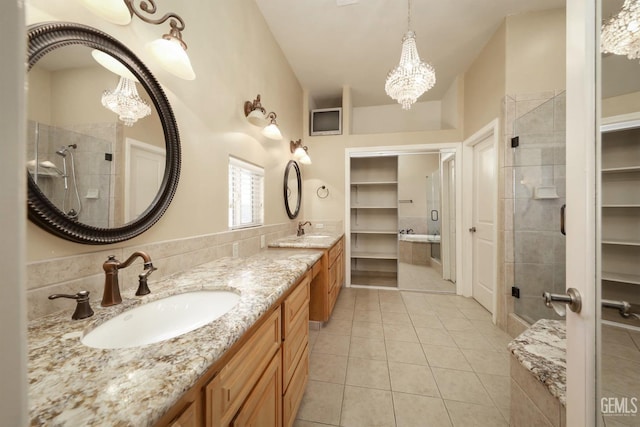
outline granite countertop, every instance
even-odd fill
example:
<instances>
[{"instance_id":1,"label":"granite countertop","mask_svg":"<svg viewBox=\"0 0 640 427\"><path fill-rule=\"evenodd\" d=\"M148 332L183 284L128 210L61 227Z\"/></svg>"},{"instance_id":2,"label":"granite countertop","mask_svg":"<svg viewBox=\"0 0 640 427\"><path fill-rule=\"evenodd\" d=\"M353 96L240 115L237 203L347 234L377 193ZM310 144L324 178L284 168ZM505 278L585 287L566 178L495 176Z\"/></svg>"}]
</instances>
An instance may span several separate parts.
<instances>
[{"instance_id":1,"label":"granite countertop","mask_svg":"<svg viewBox=\"0 0 640 427\"><path fill-rule=\"evenodd\" d=\"M28 349L29 413L31 426L95 426L99 425L146 426L154 424L207 370L228 349L323 255L319 250L266 251L247 258L223 258L149 284L152 294L142 297L133 297L134 290L126 292L120 305L104 308L93 302L95 315L88 319L73 321L71 303L69 310L34 320L28 324ZM128 349L97 349L88 347L79 342L82 334L124 311L140 304L179 293L202 289L223 289L237 292L241 295L238 304L222 317L196 330L162 342Z\"/></svg>"},{"instance_id":2,"label":"granite countertop","mask_svg":"<svg viewBox=\"0 0 640 427\"><path fill-rule=\"evenodd\" d=\"M312 233L299 236L292 235L282 238L269 243L269 248L303 248L330 249L342 236L342 234L328 233Z\"/></svg>"},{"instance_id":3,"label":"granite countertop","mask_svg":"<svg viewBox=\"0 0 640 427\"><path fill-rule=\"evenodd\" d=\"M508 348L520 363L527 369L542 383L546 386L554 397L558 398L562 405L566 406L566 325L564 321L543 319L536 322L532 326L509 343Z\"/></svg>"}]
</instances>

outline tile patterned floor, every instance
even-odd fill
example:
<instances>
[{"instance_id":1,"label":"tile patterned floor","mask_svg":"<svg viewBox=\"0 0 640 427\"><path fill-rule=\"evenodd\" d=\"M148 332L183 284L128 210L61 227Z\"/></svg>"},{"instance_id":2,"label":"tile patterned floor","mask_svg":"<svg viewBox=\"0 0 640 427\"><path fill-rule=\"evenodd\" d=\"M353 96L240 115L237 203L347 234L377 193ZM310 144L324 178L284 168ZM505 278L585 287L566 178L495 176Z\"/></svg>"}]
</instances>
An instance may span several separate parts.
<instances>
[{"instance_id":1,"label":"tile patterned floor","mask_svg":"<svg viewBox=\"0 0 640 427\"><path fill-rule=\"evenodd\" d=\"M472 299L451 295L345 288L341 293L331 320L320 330L310 332L310 380L297 416L295 427L311 427L332 426L359 427L464 426L493 427L508 426L510 401L509 356L506 345L512 338L492 324L489 313Z\"/></svg>"}]
</instances>

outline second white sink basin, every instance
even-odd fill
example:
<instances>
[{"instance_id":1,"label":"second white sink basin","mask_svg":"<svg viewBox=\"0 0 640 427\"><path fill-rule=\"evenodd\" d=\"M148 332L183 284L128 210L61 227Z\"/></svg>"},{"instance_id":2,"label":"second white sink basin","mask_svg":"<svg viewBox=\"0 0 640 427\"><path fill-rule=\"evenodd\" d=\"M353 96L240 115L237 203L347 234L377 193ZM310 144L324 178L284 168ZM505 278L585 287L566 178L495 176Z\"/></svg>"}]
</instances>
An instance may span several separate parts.
<instances>
[{"instance_id":1,"label":"second white sink basin","mask_svg":"<svg viewBox=\"0 0 640 427\"><path fill-rule=\"evenodd\" d=\"M85 345L90 347L106 349L135 347L154 343L176 337L201 327L224 315L236 305L240 296L234 292L218 290L204 290L179 294L147 303L122 313L100 325L83 336L81 342Z\"/></svg>"}]
</instances>

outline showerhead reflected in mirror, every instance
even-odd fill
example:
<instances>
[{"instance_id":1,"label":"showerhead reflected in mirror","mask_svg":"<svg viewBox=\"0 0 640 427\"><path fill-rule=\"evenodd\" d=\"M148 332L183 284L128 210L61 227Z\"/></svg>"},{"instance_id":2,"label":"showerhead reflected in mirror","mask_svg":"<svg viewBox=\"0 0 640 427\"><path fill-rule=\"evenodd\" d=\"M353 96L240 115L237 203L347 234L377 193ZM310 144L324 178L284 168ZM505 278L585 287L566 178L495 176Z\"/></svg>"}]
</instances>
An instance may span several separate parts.
<instances>
[{"instance_id":1,"label":"showerhead reflected in mirror","mask_svg":"<svg viewBox=\"0 0 640 427\"><path fill-rule=\"evenodd\" d=\"M28 130L27 149L28 169L34 181L50 201L70 219L95 227L117 228L138 217L154 199L160 187L165 165L165 142L158 114L145 90L137 91L138 82L127 80L130 90L135 91L135 98L116 90L124 79L99 64L91 53L96 50L86 46L73 45L59 48L39 60L28 73ZM133 153L126 148L132 140L143 142ZM109 96L110 108L104 108L105 96ZM135 114L143 109L138 106L146 109L139 119ZM114 62L119 63L116 59L102 52ZM154 159L144 158L148 155L153 152ZM145 162L145 167L141 167L140 162Z\"/></svg>"},{"instance_id":2,"label":"showerhead reflected in mirror","mask_svg":"<svg viewBox=\"0 0 640 427\"><path fill-rule=\"evenodd\" d=\"M88 244L107 244L129 239L143 232L155 223L168 207L177 186L180 168L180 148L178 132L172 110L160 86L148 69L127 47L99 30L77 24L56 22L32 25L29 29L29 62L27 106L28 130L26 153L29 182L29 218L42 228L65 239ZM111 66L104 66L105 57Z\"/></svg>"}]
</instances>

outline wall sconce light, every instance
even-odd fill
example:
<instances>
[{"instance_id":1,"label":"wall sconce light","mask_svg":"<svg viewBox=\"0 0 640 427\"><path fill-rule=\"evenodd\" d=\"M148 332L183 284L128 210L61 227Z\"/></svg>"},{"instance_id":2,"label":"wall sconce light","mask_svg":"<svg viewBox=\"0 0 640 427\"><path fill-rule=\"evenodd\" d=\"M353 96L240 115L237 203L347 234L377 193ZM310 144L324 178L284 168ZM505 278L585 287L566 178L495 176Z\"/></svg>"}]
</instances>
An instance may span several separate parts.
<instances>
[{"instance_id":1,"label":"wall sconce light","mask_svg":"<svg viewBox=\"0 0 640 427\"><path fill-rule=\"evenodd\" d=\"M252 102L247 100L244 104L244 113L248 121L255 126L263 127L262 133L265 137L276 140L282 140L282 135L277 125L276 118L277 116L275 112L269 112L267 115L265 108L261 106L260 95L258 94L256 99Z\"/></svg>"},{"instance_id":2,"label":"wall sconce light","mask_svg":"<svg viewBox=\"0 0 640 427\"><path fill-rule=\"evenodd\" d=\"M157 19L151 19L143 15L143 12L150 15L156 14L157 8L154 0L144 0L140 2L140 12L134 7L134 0L80 0L89 10L110 22L120 25L129 25L134 14L146 23L157 25L164 23L169 19L170 30L160 38L148 44L148 48L156 58L164 69L180 78L187 80L195 80L195 75L188 56L186 52L187 46L182 39L182 32L185 28L185 23L180 16L172 12Z\"/></svg>"},{"instance_id":3,"label":"wall sconce light","mask_svg":"<svg viewBox=\"0 0 640 427\"><path fill-rule=\"evenodd\" d=\"M308 154L308 147L302 145L301 139L295 141L290 141L290 150L293 155L294 159L298 160L302 164L307 164L307 165L312 163L309 155Z\"/></svg>"}]
</instances>

